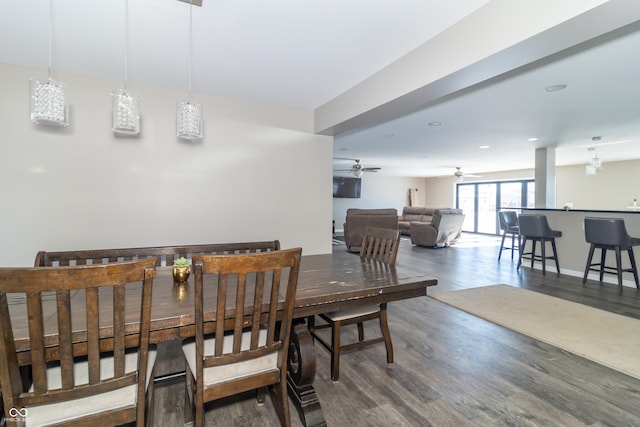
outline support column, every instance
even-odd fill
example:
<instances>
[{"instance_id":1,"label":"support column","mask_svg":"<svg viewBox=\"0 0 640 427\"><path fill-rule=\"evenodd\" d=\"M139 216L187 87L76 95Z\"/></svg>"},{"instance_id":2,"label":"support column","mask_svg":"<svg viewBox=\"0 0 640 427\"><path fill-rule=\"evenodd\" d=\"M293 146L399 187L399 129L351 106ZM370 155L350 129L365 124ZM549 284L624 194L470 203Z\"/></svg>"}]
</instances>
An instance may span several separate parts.
<instances>
[{"instance_id":1,"label":"support column","mask_svg":"<svg viewBox=\"0 0 640 427\"><path fill-rule=\"evenodd\" d=\"M535 208L555 208L555 189L556 185L555 178L555 147L548 148L539 148L535 150Z\"/></svg>"}]
</instances>

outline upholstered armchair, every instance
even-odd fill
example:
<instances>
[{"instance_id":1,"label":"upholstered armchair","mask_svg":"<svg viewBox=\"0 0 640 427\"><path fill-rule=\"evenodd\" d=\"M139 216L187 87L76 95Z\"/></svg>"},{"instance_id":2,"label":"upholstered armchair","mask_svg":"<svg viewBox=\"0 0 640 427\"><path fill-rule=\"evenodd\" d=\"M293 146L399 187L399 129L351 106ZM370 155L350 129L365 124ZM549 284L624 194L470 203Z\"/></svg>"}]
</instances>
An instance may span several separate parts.
<instances>
[{"instance_id":1,"label":"upholstered armchair","mask_svg":"<svg viewBox=\"0 0 640 427\"><path fill-rule=\"evenodd\" d=\"M368 226L398 230L398 216L397 209L393 208L383 209L357 209L353 208L347 210L346 219L344 226L344 233L346 248L351 252L359 253L361 246L365 228Z\"/></svg>"},{"instance_id":2,"label":"upholstered armchair","mask_svg":"<svg viewBox=\"0 0 640 427\"><path fill-rule=\"evenodd\" d=\"M410 235L412 244L430 247L442 247L454 244L460 236L465 216L462 210L458 209L436 209L430 223L411 221Z\"/></svg>"}]
</instances>

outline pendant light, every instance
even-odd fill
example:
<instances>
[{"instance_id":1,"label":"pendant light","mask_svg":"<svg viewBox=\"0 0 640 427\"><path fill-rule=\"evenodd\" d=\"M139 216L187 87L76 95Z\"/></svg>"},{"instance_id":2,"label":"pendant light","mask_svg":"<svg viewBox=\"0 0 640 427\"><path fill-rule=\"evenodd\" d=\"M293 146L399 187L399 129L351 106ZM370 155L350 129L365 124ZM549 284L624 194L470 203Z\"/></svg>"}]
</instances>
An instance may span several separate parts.
<instances>
[{"instance_id":1,"label":"pendant light","mask_svg":"<svg viewBox=\"0 0 640 427\"><path fill-rule=\"evenodd\" d=\"M192 103L191 97L192 87L192 41L193 37L192 32L192 13L193 3L189 0L189 57L188 70L189 74L188 87L188 96L186 101L177 102L177 134L178 138L190 141L196 141L201 139L203 131L202 120L202 108L201 104Z\"/></svg>"},{"instance_id":2,"label":"pendant light","mask_svg":"<svg viewBox=\"0 0 640 427\"><path fill-rule=\"evenodd\" d=\"M48 69L48 79L45 81L34 79L30 79L30 117L33 122L37 124L52 125L64 127L68 125L68 116L66 102L65 85L52 79L52 49L53 25L52 0L49 1L49 46Z\"/></svg>"},{"instance_id":3,"label":"pendant light","mask_svg":"<svg viewBox=\"0 0 640 427\"><path fill-rule=\"evenodd\" d=\"M128 7L128 0L125 0L125 43L124 66L124 88L116 91L111 94L112 98L112 131L117 135L138 135L140 132L140 124L139 101L135 95L129 93L127 89L128 75L129 30Z\"/></svg>"}]
</instances>

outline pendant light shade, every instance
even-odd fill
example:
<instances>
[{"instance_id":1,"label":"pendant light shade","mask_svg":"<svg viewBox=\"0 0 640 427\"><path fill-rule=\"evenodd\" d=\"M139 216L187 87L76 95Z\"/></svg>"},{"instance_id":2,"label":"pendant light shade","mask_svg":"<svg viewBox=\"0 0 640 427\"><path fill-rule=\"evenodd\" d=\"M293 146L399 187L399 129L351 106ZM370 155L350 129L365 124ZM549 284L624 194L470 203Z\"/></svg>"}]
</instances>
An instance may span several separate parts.
<instances>
[{"instance_id":1,"label":"pendant light shade","mask_svg":"<svg viewBox=\"0 0 640 427\"><path fill-rule=\"evenodd\" d=\"M53 24L52 1L50 0L49 5L49 47L48 70L48 79L44 81L36 79L30 79L30 117L33 122L37 124L52 125L64 127L68 125L68 118L66 102L65 85L52 79L52 32Z\"/></svg>"},{"instance_id":2,"label":"pendant light shade","mask_svg":"<svg viewBox=\"0 0 640 427\"><path fill-rule=\"evenodd\" d=\"M178 138L190 141L196 141L201 139L203 132L202 109L201 104L193 103L191 99L192 83L192 11L193 5L189 1L189 54L188 71L189 75L188 90L188 97L186 101L177 102L176 122L177 126L177 134Z\"/></svg>"},{"instance_id":3,"label":"pendant light shade","mask_svg":"<svg viewBox=\"0 0 640 427\"><path fill-rule=\"evenodd\" d=\"M34 79L30 79L30 90L31 96L30 109L31 113L30 116L32 121L37 124L52 125L66 127L68 123L65 88L63 84L50 78L44 81Z\"/></svg>"},{"instance_id":4,"label":"pendant light shade","mask_svg":"<svg viewBox=\"0 0 640 427\"><path fill-rule=\"evenodd\" d=\"M140 134L140 124L139 101L135 96L128 93L125 88L111 94L112 98L112 130L115 134L136 135Z\"/></svg>"},{"instance_id":5,"label":"pendant light shade","mask_svg":"<svg viewBox=\"0 0 640 427\"><path fill-rule=\"evenodd\" d=\"M129 28L128 21L128 0L125 0L125 41L124 64L124 88L112 93L112 130L115 134L130 135L138 135L140 132L140 118L139 101L136 96L127 91L128 73Z\"/></svg>"},{"instance_id":6,"label":"pendant light shade","mask_svg":"<svg viewBox=\"0 0 640 427\"><path fill-rule=\"evenodd\" d=\"M182 139L189 140L198 140L202 138L202 108L201 104L195 104L191 103L191 100L177 102L177 136Z\"/></svg>"}]
</instances>

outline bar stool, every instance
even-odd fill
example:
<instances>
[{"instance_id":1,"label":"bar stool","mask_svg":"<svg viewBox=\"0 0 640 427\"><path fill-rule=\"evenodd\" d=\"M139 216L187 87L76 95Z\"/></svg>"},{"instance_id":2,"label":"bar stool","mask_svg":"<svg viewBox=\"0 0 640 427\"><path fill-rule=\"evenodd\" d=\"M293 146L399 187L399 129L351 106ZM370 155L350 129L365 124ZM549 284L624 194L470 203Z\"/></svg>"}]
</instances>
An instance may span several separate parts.
<instances>
[{"instance_id":1,"label":"bar stool","mask_svg":"<svg viewBox=\"0 0 640 427\"><path fill-rule=\"evenodd\" d=\"M513 260L514 249L519 250L519 242L520 244L519 236L520 232L519 230L517 213L514 211L502 211L498 212L500 228L503 232L502 236L500 249L498 259L499 260L501 259L501 255L503 250L511 249L511 257ZM511 235L511 247L504 247L506 235ZM518 246L515 245L515 239L518 235Z\"/></svg>"},{"instance_id":2,"label":"bar stool","mask_svg":"<svg viewBox=\"0 0 640 427\"><path fill-rule=\"evenodd\" d=\"M519 269L522 263L522 258L531 259L531 269L534 265L534 261L541 261L543 274L546 274L546 260L551 259L555 261L558 274L560 274L560 270L555 241L555 237L562 237L562 232L551 229L548 223L546 215L540 214L521 214L518 219L521 239L519 259L517 269ZM547 241L552 244L553 256L546 256L546 245ZM532 240L532 245L531 253L524 251L527 240ZM541 255L536 255L536 242L541 242Z\"/></svg>"},{"instance_id":3,"label":"bar stool","mask_svg":"<svg viewBox=\"0 0 640 427\"><path fill-rule=\"evenodd\" d=\"M622 272L631 272L634 276L636 287L640 288L636 264L632 247L640 244L640 238L635 238L628 235L623 218L605 218L585 217L584 221L585 229L585 237L590 246L589 252L582 283L586 284L587 276L589 271L595 271L599 272L599 281L602 283L604 273L617 274L619 294L623 292L622 277ZM605 262L607 249L615 251L616 261L616 267L606 266ZM630 259L631 268L623 269L621 265L621 250L626 250ZM592 263L592 259L596 248L601 249L601 258L599 263Z\"/></svg>"}]
</instances>

